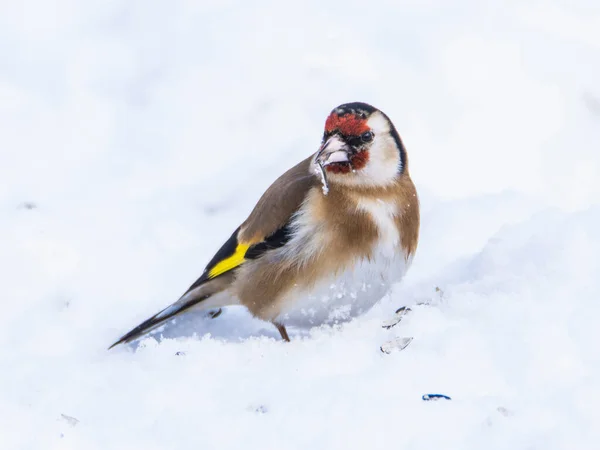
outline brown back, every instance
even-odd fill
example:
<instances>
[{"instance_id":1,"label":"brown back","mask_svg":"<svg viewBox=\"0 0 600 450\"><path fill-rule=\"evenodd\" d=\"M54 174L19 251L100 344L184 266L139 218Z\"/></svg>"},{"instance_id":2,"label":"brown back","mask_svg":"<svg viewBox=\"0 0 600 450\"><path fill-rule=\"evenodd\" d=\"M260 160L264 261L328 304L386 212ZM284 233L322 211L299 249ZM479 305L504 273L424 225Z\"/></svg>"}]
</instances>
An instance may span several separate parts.
<instances>
[{"instance_id":1,"label":"brown back","mask_svg":"<svg viewBox=\"0 0 600 450\"><path fill-rule=\"evenodd\" d=\"M311 187L315 186L320 182L310 168L312 155L281 175L264 193L247 219L241 226L238 238L239 242L252 243L260 242L285 225L299 208Z\"/></svg>"}]
</instances>

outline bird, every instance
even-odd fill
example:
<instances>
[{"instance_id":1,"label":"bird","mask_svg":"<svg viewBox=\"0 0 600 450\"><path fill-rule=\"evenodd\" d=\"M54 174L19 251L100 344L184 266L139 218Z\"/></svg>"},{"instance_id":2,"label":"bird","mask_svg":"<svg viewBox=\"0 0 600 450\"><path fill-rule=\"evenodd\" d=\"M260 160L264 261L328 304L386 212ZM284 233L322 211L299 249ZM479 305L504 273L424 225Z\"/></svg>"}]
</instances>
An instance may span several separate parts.
<instances>
[{"instance_id":1,"label":"bird","mask_svg":"<svg viewBox=\"0 0 600 450\"><path fill-rule=\"evenodd\" d=\"M324 132L318 150L277 178L263 194L244 222L239 225L206 266L204 272L176 301L125 334L108 348L135 340L176 316L192 309L209 311L215 318L225 306L242 305L255 317L273 324L284 341L290 341L286 326L310 326L347 321L367 311L390 291L392 284L401 281L412 262L419 240L420 214L417 191L409 173L407 151L396 128L386 114L367 103L353 102L335 107L326 118Z\"/></svg>"}]
</instances>

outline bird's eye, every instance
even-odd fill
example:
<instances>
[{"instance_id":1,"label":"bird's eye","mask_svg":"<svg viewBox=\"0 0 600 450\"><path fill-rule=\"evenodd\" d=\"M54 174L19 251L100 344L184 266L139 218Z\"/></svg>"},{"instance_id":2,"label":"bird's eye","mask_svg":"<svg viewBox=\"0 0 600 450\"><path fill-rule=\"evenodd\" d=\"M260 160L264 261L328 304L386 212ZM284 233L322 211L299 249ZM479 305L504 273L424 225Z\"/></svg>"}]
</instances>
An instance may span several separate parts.
<instances>
[{"instance_id":1,"label":"bird's eye","mask_svg":"<svg viewBox=\"0 0 600 450\"><path fill-rule=\"evenodd\" d=\"M374 136L372 132L371 131L367 131L361 135L361 138L362 142L369 142L373 140Z\"/></svg>"}]
</instances>

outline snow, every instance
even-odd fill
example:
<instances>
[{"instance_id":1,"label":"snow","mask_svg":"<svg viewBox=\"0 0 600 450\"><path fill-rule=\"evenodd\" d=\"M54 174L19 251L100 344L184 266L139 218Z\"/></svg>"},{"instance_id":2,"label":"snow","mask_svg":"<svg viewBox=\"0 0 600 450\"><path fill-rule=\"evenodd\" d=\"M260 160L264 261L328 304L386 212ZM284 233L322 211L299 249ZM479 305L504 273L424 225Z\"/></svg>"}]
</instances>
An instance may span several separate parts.
<instances>
[{"instance_id":1,"label":"snow","mask_svg":"<svg viewBox=\"0 0 600 450\"><path fill-rule=\"evenodd\" d=\"M600 154L600 58L600 10L593 0L486 1L327 2L146 2L31 0L0 3L0 263L3 297L0 319L0 449L226 449L230 448L595 449L599 438L600 366L598 318L600 314ZM213 321L191 315L165 327L161 339L105 350L120 335L173 301L198 277L207 261L248 213L262 192L278 175L318 148L326 115L335 105L362 100L381 108L394 121L406 145L422 206L421 241L407 278L367 314L349 323L304 331L291 329L292 343L280 342L277 331L234 307ZM406 350L385 355L378 350L385 341L413 336ZM388 331L380 326L403 304L413 310ZM423 394L446 394L453 399L424 402Z\"/></svg>"}]
</instances>

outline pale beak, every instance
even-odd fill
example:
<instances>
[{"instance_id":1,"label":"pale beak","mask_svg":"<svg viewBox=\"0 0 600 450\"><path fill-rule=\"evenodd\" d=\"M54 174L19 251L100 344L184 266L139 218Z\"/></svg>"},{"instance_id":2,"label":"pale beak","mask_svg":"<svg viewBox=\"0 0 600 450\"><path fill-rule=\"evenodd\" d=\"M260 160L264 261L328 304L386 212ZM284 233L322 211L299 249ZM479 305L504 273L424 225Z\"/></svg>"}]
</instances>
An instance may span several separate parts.
<instances>
[{"instance_id":1,"label":"pale beak","mask_svg":"<svg viewBox=\"0 0 600 450\"><path fill-rule=\"evenodd\" d=\"M350 162L350 148L338 135L334 135L327 140L322 146L316 156L316 162L323 167L333 163L343 163Z\"/></svg>"}]
</instances>

